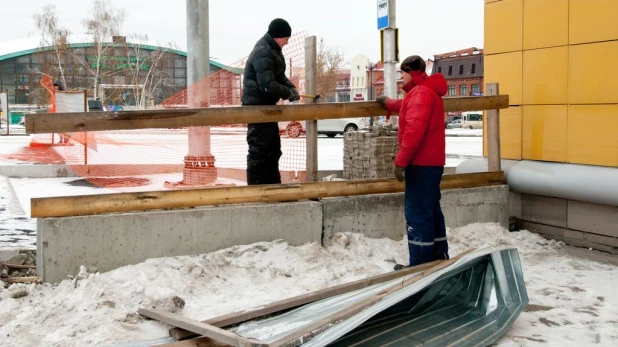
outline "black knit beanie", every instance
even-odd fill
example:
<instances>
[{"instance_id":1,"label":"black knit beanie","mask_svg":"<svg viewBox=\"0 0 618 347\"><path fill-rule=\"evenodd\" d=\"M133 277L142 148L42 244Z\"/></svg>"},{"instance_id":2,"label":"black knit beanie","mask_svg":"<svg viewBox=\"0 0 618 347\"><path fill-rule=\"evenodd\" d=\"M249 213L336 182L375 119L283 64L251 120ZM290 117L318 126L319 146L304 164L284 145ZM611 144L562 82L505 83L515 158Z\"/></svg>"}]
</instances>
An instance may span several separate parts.
<instances>
[{"instance_id":1,"label":"black knit beanie","mask_svg":"<svg viewBox=\"0 0 618 347\"><path fill-rule=\"evenodd\" d=\"M271 37L276 38L281 38L290 37L292 32L291 26L289 24L285 19L277 18L270 22L268 29L268 33Z\"/></svg>"},{"instance_id":2,"label":"black knit beanie","mask_svg":"<svg viewBox=\"0 0 618 347\"><path fill-rule=\"evenodd\" d=\"M403 69L405 67L411 71L416 71L425 72L426 66L425 62L421 57L417 55L407 57L401 64L401 68Z\"/></svg>"}]
</instances>

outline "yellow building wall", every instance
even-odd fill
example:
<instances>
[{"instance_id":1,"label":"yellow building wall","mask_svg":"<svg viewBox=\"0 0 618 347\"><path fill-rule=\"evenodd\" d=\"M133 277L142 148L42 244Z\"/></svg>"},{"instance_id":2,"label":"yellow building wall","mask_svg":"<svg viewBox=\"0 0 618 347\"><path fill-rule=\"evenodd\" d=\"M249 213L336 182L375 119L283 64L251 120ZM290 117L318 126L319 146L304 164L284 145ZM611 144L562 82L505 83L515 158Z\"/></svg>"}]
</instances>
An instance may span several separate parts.
<instances>
[{"instance_id":1,"label":"yellow building wall","mask_svg":"<svg viewBox=\"0 0 618 347\"><path fill-rule=\"evenodd\" d=\"M485 0L485 83L499 82L501 94L509 94L511 108L501 111L500 120L501 150L503 158L519 160L523 159L618 167L618 0Z\"/></svg>"}]
</instances>

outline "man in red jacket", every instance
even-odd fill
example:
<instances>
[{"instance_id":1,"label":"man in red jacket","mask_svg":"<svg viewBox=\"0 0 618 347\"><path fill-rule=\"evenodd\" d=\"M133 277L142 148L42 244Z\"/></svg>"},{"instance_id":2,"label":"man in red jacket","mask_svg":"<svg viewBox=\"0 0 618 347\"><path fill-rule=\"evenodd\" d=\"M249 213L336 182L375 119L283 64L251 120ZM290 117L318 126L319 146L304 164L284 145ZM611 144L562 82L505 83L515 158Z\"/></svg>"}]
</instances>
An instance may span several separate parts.
<instances>
[{"instance_id":1,"label":"man in red jacket","mask_svg":"<svg viewBox=\"0 0 618 347\"><path fill-rule=\"evenodd\" d=\"M407 229L410 263L410 267L440 259L449 259L444 217L440 205L440 183L445 163L445 147L444 108L442 97L446 94L448 87L442 73L429 76L425 73L426 64L420 56L410 56L401 63L401 71L404 84L403 89L406 93L403 99L390 99L383 95L375 100L390 112L399 114L398 144L399 148L395 160L394 174L398 181L405 181L405 214ZM404 268L399 263L394 269Z\"/></svg>"}]
</instances>

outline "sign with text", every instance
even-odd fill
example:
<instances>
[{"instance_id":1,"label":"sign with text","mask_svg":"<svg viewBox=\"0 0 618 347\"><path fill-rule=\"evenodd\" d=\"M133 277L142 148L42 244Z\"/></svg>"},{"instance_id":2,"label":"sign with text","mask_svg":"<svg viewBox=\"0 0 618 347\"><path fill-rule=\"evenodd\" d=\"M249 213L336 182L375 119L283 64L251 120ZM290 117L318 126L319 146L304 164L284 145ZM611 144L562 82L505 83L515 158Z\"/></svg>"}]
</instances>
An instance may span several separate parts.
<instances>
[{"instance_id":1,"label":"sign with text","mask_svg":"<svg viewBox=\"0 0 618 347\"><path fill-rule=\"evenodd\" d=\"M380 30L385 29L389 27L389 0L377 0L377 12L378 26L378 30Z\"/></svg>"}]
</instances>

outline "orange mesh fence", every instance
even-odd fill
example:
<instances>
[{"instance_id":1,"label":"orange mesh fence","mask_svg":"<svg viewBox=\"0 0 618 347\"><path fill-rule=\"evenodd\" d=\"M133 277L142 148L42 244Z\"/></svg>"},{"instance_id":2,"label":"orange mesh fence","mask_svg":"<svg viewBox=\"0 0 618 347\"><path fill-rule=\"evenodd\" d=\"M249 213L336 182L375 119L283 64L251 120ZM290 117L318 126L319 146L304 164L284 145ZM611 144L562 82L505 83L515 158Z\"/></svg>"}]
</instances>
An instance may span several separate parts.
<instances>
[{"instance_id":1,"label":"orange mesh fence","mask_svg":"<svg viewBox=\"0 0 618 347\"><path fill-rule=\"evenodd\" d=\"M207 185L246 185L246 158L248 151L246 140L246 124L222 126L210 127L210 157L207 150L198 147L197 153L190 153L191 144L204 144L204 138L191 139L190 128L170 129L149 129L62 134L70 138L69 143L60 143L60 134L38 134L33 137L30 148L15 156L22 156L24 160L42 163L63 162L71 166L74 172L85 179L92 186L123 191L157 190L165 188L189 188L203 185L187 182L188 172L210 167L210 175L214 174L216 179ZM154 108L187 108L192 100L198 100L196 107L228 107L241 105L242 79L246 57L211 74L208 78L193 84L159 104ZM283 122L279 124L282 140L282 155L279 165L284 183L305 181L306 151L304 132L297 123ZM302 95L304 90L304 64L305 58L304 45L306 31L294 34L283 50L287 65L286 74Z\"/></svg>"}]
</instances>

